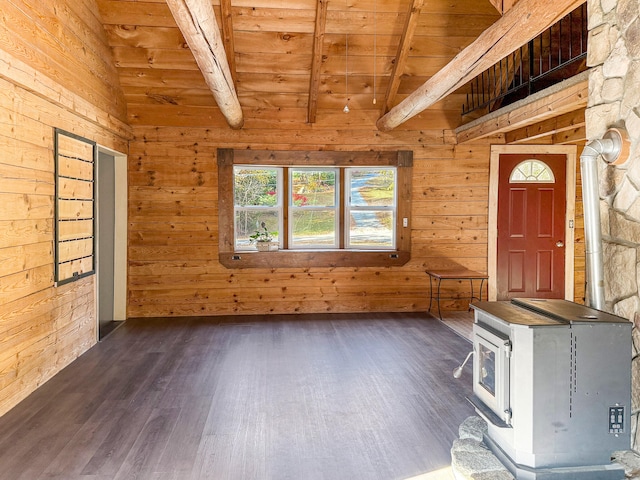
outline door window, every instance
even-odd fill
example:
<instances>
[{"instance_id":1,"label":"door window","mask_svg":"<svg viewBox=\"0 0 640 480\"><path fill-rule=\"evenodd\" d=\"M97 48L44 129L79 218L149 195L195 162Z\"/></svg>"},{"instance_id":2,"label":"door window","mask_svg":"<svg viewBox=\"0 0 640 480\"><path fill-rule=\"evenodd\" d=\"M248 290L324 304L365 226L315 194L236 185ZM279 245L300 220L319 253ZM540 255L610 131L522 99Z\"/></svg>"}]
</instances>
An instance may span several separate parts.
<instances>
[{"instance_id":1,"label":"door window","mask_svg":"<svg viewBox=\"0 0 640 480\"><path fill-rule=\"evenodd\" d=\"M555 179L552 169L545 163L536 159L528 159L515 166L510 175L509 183L555 183Z\"/></svg>"},{"instance_id":2,"label":"door window","mask_svg":"<svg viewBox=\"0 0 640 480\"><path fill-rule=\"evenodd\" d=\"M509 175L509 183L556 183L556 180L551 169L547 164L532 157L531 159L521 162L511 171L511 175Z\"/></svg>"}]
</instances>

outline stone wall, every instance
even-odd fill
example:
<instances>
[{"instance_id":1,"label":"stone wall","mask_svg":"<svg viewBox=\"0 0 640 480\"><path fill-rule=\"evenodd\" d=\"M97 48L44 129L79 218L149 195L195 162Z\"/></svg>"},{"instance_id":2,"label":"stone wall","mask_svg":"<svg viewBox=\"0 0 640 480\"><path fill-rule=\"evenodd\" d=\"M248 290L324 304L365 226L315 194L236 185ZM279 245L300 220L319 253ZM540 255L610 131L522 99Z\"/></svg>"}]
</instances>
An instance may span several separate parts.
<instances>
[{"instance_id":1,"label":"stone wall","mask_svg":"<svg viewBox=\"0 0 640 480\"><path fill-rule=\"evenodd\" d=\"M586 114L587 138L591 140L601 137L610 126L626 126L631 144L629 159L620 166L607 165L601 159L600 188L605 276L605 291L606 309L634 322L632 373L632 449L640 451L640 214L640 0L588 0L589 28L588 63L590 70L589 103Z\"/></svg>"}]
</instances>

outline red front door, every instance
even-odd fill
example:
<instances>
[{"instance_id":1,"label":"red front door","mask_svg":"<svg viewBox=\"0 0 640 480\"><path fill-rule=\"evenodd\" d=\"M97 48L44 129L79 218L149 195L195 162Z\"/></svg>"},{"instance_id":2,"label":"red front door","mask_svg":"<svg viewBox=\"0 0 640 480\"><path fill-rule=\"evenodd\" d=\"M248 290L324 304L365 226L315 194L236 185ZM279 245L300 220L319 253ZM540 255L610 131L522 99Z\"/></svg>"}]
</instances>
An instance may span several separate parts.
<instances>
[{"instance_id":1,"label":"red front door","mask_svg":"<svg viewBox=\"0 0 640 480\"><path fill-rule=\"evenodd\" d=\"M497 300L507 300L513 298L564 298L565 266L566 166L566 155L518 154L501 154L499 164L497 259ZM544 166L549 167L545 173Z\"/></svg>"}]
</instances>

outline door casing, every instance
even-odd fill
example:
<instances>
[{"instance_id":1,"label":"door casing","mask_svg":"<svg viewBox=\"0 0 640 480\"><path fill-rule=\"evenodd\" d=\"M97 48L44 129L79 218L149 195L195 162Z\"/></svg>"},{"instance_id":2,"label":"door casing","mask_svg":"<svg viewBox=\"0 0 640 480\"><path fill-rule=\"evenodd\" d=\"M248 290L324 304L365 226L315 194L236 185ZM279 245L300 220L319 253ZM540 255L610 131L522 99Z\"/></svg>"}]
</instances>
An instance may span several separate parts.
<instances>
[{"instance_id":1,"label":"door casing","mask_svg":"<svg viewBox=\"0 0 640 480\"><path fill-rule=\"evenodd\" d=\"M489 196L488 227L488 299L494 302L497 298L497 226L499 163L501 154L566 154L566 202L565 225L565 299L573 301L574 297L574 243L576 175L576 167L577 147L569 145L491 145Z\"/></svg>"}]
</instances>

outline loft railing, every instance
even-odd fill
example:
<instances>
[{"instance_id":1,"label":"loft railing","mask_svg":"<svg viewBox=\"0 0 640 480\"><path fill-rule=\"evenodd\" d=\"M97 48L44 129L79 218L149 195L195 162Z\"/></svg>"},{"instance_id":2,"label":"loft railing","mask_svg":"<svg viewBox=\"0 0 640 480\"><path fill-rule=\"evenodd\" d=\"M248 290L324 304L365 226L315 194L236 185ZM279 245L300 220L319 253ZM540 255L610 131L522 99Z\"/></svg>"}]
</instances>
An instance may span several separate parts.
<instances>
[{"instance_id":1,"label":"loft railing","mask_svg":"<svg viewBox=\"0 0 640 480\"><path fill-rule=\"evenodd\" d=\"M585 3L535 38L472 80L467 86L469 90L462 112L463 116L478 117L515 102L586 70L587 38L587 7Z\"/></svg>"}]
</instances>

